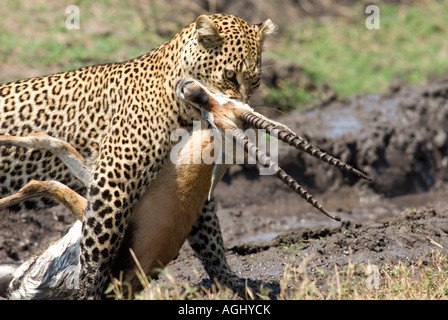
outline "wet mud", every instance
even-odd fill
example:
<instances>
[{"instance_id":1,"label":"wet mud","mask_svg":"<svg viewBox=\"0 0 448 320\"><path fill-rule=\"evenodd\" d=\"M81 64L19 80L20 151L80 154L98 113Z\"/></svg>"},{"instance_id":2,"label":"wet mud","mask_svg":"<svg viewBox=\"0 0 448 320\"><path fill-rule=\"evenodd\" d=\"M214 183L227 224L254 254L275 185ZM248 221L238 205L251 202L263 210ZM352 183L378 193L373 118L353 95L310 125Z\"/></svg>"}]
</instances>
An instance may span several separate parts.
<instances>
[{"instance_id":1,"label":"wet mud","mask_svg":"<svg viewBox=\"0 0 448 320\"><path fill-rule=\"evenodd\" d=\"M238 275L245 278L260 279L274 284L278 282L287 263L298 266L306 260L311 278L317 268L343 267L350 260L380 264L401 261L409 263L429 260L432 252L437 251L447 254L448 244L448 81L443 79L421 86L394 83L386 93L361 95L340 99L334 96L302 113L293 113L278 119L314 145L365 172L374 180L371 184L280 143L277 160L281 167L295 178L319 200L327 210L342 217L341 224L329 219L318 212L273 176L260 176L256 165L233 165L216 190L219 215L229 263ZM0 262L17 262L25 260L65 229L75 219L63 206L37 212L30 211L16 212L0 211ZM207 282L208 276L186 243L177 258L167 266L175 277L193 284ZM297 248L293 255L290 249L293 244Z\"/></svg>"}]
</instances>

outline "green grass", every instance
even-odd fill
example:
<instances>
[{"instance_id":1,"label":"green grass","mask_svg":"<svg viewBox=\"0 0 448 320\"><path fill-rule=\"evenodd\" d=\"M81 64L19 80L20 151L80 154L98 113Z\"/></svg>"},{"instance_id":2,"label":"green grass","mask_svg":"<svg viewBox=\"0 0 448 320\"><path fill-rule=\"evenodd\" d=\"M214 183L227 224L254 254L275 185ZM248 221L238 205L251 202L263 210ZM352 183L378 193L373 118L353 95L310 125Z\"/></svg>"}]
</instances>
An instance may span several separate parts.
<instances>
[{"instance_id":1,"label":"green grass","mask_svg":"<svg viewBox=\"0 0 448 320\"><path fill-rule=\"evenodd\" d=\"M19 66L25 65L28 69L40 69L43 73L69 70L92 64L122 61L136 57L149 51L169 38L172 34L161 36L149 27L146 21L151 19L154 9L150 6L138 7L144 2L138 1L122 2L117 0L89 1L76 1L80 9L80 29L66 29L66 20L69 15L64 12L68 3L52 0L47 1L37 0L35 1L6 1L0 3L0 9L2 16L0 23L0 63ZM182 27L172 27L173 32ZM0 79L1 82L15 79Z\"/></svg>"},{"instance_id":2,"label":"green grass","mask_svg":"<svg viewBox=\"0 0 448 320\"><path fill-rule=\"evenodd\" d=\"M364 14L364 7L360 5L355 6L346 17L327 17L319 19L305 19L289 26L281 36L280 45L276 45L268 54L271 59L280 58L289 59L301 65L320 87L327 83L340 97L360 93L384 92L395 77L399 77L410 83L423 83L429 75L439 75L446 74L448 70L448 46L446 39L448 28L446 21L446 12L448 12L448 1L420 1L411 6L401 6L389 4L379 4L380 12L380 30L370 30L365 27L365 22L368 15ZM291 94L291 88L285 85L284 91L286 96L302 103L307 93ZM281 95L278 91L272 95Z\"/></svg>"},{"instance_id":3,"label":"green grass","mask_svg":"<svg viewBox=\"0 0 448 320\"><path fill-rule=\"evenodd\" d=\"M384 92L395 77L401 77L404 81L412 83L423 83L429 75L440 75L448 73L448 54L446 14L448 10L448 0L437 1L423 0L410 5L380 4L380 30L369 30L364 26L367 17L361 4L344 8L345 16L330 16L319 18L299 18L288 23L272 41L276 41L265 54L269 59L285 58L301 65L317 87L316 91L310 91L305 87L291 85L286 78L281 88L271 89L266 98L268 104L276 104L287 109L316 102L323 98L322 88L326 85L342 97L357 93ZM43 73L68 70L92 64L127 60L147 52L167 39L183 26L173 22L167 9L154 2L135 0L124 2L116 0L88 1L76 1L81 11L81 30L70 30L65 27L65 10L67 3L54 0L17 1L5 0L0 3L1 18L0 23L0 63L38 69ZM169 30L160 36L160 28ZM1 79L1 82L14 79Z\"/></svg>"},{"instance_id":4,"label":"green grass","mask_svg":"<svg viewBox=\"0 0 448 320\"><path fill-rule=\"evenodd\" d=\"M315 100L313 95L304 88L297 87L286 80L282 83L280 88L270 88L268 93L265 98L265 99L268 104L280 106L282 110L289 110L296 109L300 105L306 104L311 102Z\"/></svg>"},{"instance_id":5,"label":"green grass","mask_svg":"<svg viewBox=\"0 0 448 320\"><path fill-rule=\"evenodd\" d=\"M347 265L340 267L336 264L330 265L328 269L315 268L315 272L310 275L307 266L309 262L307 258L303 259L300 265L291 265L296 253L292 252L288 263L285 259L285 269L279 281L280 291L276 298L280 300L439 300L448 298L448 261L446 256L436 251L428 253L429 261L417 261L411 264L400 262L393 264L385 264L377 266L375 270L370 263L348 261ZM229 288L223 288L218 285L208 288L193 286L183 280L178 279L167 270L163 270L161 279L157 281L146 278L142 273L138 275L144 289L142 291L133 293L128 291L130 285L120 279L114 279L107 290L108 297L119 300L135 299L140 300L222 300L239 299ZM269 300L269 289L263 287L257 295L250 289L246 289L246 299L256 299Z\"/></svg>"}]
</instances>

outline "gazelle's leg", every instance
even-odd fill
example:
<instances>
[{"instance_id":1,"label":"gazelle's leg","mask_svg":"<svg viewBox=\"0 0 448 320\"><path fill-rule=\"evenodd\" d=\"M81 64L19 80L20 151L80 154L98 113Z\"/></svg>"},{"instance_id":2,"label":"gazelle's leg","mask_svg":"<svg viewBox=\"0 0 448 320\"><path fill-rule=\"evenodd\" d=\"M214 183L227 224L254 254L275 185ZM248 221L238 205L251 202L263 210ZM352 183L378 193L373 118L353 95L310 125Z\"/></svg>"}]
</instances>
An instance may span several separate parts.
<instances>
[{"instance_id":1,"label":"gazelle's leg","mask_svg":"<svg viewBox=\"0 0 448 320\"><path fill-rule=\"evenodd\" d=\"M68 143L62 140L50 136L43 132L34 133L24 137L10 136L6 135L0 136L0 146L15 146L20 147L42 149L50 151L62 161L79 180L83 182L85 186L88 186L91 174L91 168L84 157L73 147Z\"/></svg>"},{"instance_id":2,"label":"gazelle's leg","mask_svg":"<svg viewBox=\"0 0 448 320\"><path fill-rule=\"evenodd\" d=\"M19 192L10 196L0 199L0 209L3 209L31 198L45 196L50 197L58 201L71 210L74 215L81 221L83 218L87 202L85 198L81 196L65 185L56 181L39 181L31 180L29 183L19 190Z\"/></svg>"}]
</instances>

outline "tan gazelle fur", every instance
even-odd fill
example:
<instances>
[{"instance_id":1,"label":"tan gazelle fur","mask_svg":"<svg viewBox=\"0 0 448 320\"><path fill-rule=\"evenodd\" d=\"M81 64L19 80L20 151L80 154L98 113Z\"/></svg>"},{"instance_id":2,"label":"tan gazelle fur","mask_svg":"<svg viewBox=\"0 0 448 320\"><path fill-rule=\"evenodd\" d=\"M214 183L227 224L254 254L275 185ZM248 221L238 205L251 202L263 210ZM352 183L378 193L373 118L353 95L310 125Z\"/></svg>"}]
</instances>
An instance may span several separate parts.
<instances>
[{"instance_id":1,"label":"tan gazelle fur","mask_svg":"<svg viewBox=\"0 0 448 320\"><path fill-rule=\"evenodd\" d=\"M192 157L200 157L204 149L211 143L211 130L205 129L192 131L190 138L184 148L180 150L178 159L180 164L169 161L155 181L153 186L144 194L135 209L130 225L132 229L132 243L131 247L144 271L151 276L156 276L156 268L162 268L176 256L191 230L193 224L199 216L202 206L207 198L211 183L211 178L214 164L206 164L200 159ZM137 281L134 270L129 270L125 277ZM191 164L182 164L187 162Z\"/></svg>"}]
</instances>

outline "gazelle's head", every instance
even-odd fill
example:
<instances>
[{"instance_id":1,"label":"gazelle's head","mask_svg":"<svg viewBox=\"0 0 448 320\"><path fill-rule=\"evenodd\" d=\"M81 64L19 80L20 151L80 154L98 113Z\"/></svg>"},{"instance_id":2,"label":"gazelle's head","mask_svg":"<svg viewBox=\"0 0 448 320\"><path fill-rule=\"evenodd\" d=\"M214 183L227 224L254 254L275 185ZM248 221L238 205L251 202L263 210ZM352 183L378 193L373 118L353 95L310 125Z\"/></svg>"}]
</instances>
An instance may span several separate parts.
<instances>
[{"instance_id":1,"label":"gazelle's head","mask_svg":"<svg viewBox=\"0 0 448 320\"><path fill-rule=\"evenodd\" d=\"M191 78L187 78L185 79L181 79L176 82L176 93L180 99L194 107L201 112L202 118L213 126L223 131L237 127L241 128L243 124L241 117L241 113L248 111L252 113L255 112L251 107L235 97L225 95L219 92L213 92L198 81Z\"/></svg>"},{"instance_id":2,"label":"gazelle's head","mask_svg":"<svg viewBox=\"0 0 448 320\"><path fill-rule=\"evenodd\" d=\"M296 181L292 177L288 175L276 164L268 157L257 148L257 146L245 137L238 128L245 126L266 130L267 133L282 141L319 159L341 169L352 173L360 177L370 181L370 180L365 174L349 165L323 152L308 143L283 124L271 120L254 111L249 105L234 97L225 95L221 93L212 91L195 79L187 78L176 81L176 92L179 98L199 110L204 120L208 122L211 126L220 130L226 135L231 136L238 146L239 145L244 148L246 152L255 157L260 164L266 167L270 167L280 179L308 202L320 211L335 220L340 220L340 217L333 217Z\"/></svg>"}]
</instances>

